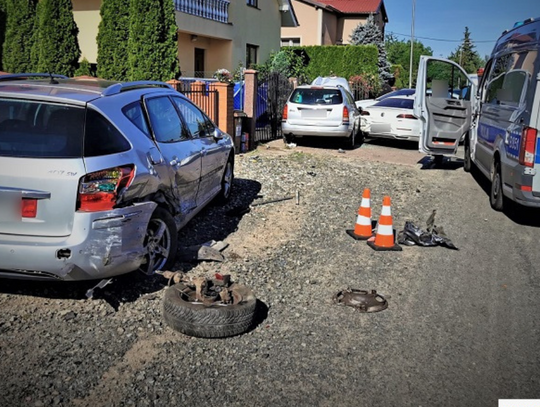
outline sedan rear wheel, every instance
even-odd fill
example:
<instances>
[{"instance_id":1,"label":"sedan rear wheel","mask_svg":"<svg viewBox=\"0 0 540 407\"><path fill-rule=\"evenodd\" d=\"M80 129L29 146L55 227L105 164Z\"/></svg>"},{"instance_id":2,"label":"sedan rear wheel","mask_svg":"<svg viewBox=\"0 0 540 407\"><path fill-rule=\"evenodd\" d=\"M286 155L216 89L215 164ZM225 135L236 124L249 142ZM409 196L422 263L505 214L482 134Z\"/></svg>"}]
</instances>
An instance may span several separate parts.
<instances>
[{"instance_id":1,"label":"sedan rear wheel","mask_svg":"<svg viewBox=\"0 0 540 407\"><path fill-rule=\"evenodd\" d=\"M148 275L152 274L157 270L166 270L173 267L176 257L178 239L176 226L173 218L169 212L162 208L158 207L154 212L148 224L143 245L145 252L144 261L139 270Z\"/></svg>"}]
</instances>

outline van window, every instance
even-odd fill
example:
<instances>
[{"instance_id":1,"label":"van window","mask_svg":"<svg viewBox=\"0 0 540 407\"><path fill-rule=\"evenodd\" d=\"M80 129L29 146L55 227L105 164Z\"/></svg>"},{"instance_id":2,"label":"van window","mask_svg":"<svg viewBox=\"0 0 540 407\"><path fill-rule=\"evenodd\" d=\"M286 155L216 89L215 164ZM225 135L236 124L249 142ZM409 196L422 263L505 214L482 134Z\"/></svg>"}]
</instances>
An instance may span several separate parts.
<instances>
[{"instance_id":1,"label":"van window","mask_svg":"<svg viewBox=\"0 0 540 407\"><path fill-rule=\"evenodd\" d=\"M537 56L537 50L531 50L518 53L512 53L501 56L495 60L492 70L487 81L484 102L490 104L517 107L521 102L527 90L534 71L534 62Z\"/></svg>"},{"instance_id":2,"label":"van window","mask_svg":"<svg viewBox=\"0 0 540 407\"><path fill-rule=\"evenodd\" d=\"M434 60L429 60L427 64L426 96L436 98L470 100L470 79L459 69L452 65L442 61Z\"/></svg>"}]
</instances>

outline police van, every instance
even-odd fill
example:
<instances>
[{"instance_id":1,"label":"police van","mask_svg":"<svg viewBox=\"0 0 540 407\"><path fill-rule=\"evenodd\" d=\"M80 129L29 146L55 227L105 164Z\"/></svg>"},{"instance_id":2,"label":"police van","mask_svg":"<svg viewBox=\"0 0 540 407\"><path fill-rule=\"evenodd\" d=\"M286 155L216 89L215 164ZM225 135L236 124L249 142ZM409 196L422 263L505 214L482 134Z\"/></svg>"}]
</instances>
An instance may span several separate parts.
<instances>
[{"instance_id":1,"label":"police van","mask_svg":"<svg viewBox=\"0 0 540 407\"><path fill-rule=\"evenodd\" d=\"M510 200L529 207L540 207L540 148L538 140L540 125L540 17L516 23L513 28L504 32L497 42L477 86L459 65L448 60L422 56L419 67L414 107L414 113L420 120L422 128L418 151L437 156L456 155L460 139L464 138L464 168L468 173L474 166L491 181L490 204L496 210L503 210Z\"/></svg>"}]
</instances>

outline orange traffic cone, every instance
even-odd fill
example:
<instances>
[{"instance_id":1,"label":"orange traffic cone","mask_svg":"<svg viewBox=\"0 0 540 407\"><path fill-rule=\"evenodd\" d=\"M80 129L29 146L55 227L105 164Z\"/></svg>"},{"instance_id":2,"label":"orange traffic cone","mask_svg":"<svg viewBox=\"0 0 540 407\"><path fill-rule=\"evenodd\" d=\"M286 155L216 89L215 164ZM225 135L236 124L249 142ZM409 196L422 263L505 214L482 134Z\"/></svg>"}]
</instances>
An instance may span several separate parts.
<instances>
[{"instance_id":1,"label":"orange traffic cone","mask_svg":"<svg viewBox=\"0 0 540 407\"><path fill-rule=\"evenodd\" d=\"M373 236L373 230L371 218L370 197L370 189L366 188L363 192L362 197L361 204L358 210L358 214L354 230L346 230L347 234L348 234L356 240L366 240Z\"/></svg>"},{"instance_id":2,"label":"orange traffic cone","mask_svg":"<svg viewBox=\"0 0 540 407\"><path fill-rule=\"evenodd\" d=\"M375 237L369 239L367 243L372 249L379 251L401 251L403 248L395 243L393 230L390 203L390 197L386 195L383 199L383 205L381 215L378 221Z\"/></svg>"}]
</instances>

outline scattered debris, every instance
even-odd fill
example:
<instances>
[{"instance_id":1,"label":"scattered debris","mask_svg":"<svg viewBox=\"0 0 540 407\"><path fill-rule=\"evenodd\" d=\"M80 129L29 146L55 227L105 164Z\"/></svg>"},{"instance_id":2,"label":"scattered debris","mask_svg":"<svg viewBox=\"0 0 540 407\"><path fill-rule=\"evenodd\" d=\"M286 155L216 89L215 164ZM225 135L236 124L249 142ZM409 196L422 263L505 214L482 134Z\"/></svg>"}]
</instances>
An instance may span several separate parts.
<instances>
[{"instance_id":1,"label":"scattered debris","mask_svg":"<svg viewBox=\"0 0 540 407\"><path fill-rule=\"evenodd\" d=\"M288 143L285 146L287 147L285 148L292 149L294 148L298 146L297 145L296 143Z\"/></svg>"},{"instance_id":2,"label":"scattered debris","mask_svg":"<svg viewBox=\"0 0 540 407\"><path fill-rule=\"evenodd\" d=\"M365 313L382 311L388 307L388 301L374 290L369 291L350 288L348 288L340 291L334 295L333 300L335 304L349 306L354 308L361 312L367 312Z\"/></svg>"},{"instance_id":3,"label":"scattered debris","mask_svg":"<svg viewBox=\"0 0 540 407\"><path fill-rule=\"evenodd\" d=\"M226 212L227 216L239 217L251 211L251 208L268 204L280 202L295 199L294 195L285 197L267 200L253 203L248 206L242 206L233 208ZM297 205L299 204L299 191L296 191L296 195Z\"/></svg>"},{"instance_id":4,"label":"scattered debris","mask_svg":"<svg viewBox=\"0 0 540 407\"><path fill-rule=\"evenodd\" d=\"M425 247L443 246L453 250L459 250L446 235L442 226L435 226L435 220L436 210L434 210L426 222L427 226L427 232L418 227L410 221L405 222L404 230L400 231L398 234L398 243L409 246L417 245Z\"/></svg>"},{"instance_id":5,"label":"scattered debris","mask_svg":"<svg viewBox=\"0 0 540 407\"><path fill-rule=\"evenodd\" d=\"M104 279L100 281L97 285L92 288L88 290L87 289L86 295L87 299L92 299L94 294L94 291L97 289L102 288L104 287L112 282L112 278L108 278L110 279Z\"/></svg>"},{"instance_id":6,"label":"scattered debris","mask_svg":"<svg viewBox=\"0 0 540 407\"><path fill-rule=\"evenodd\" d=\"M299 205L300 201L300 195L299 190L296 190L296 205Z\"/></svg>"},{"instance_id":7,"label":"scattered debris","mask_svg":"<svg viewBox=\"0 0 540 407\"><path fill-rule=\"evenodd\" d=\"M343 153L344 155L345 151L346 150L341 149L340 147L338 150L338 153Z\"/></svg>"},{"instance_id":8,"label":"scattered debris","mask_svg":"<svg viewBox=\"0 0 540 407\"><path fill-rule=\"evenodd\" d=\"M295 197L291 196L287 196L289 197L278 198L264 201L258 202L251 204L251 207L253 207L265 205L267 204L279 202L293 199Z\"/></svg>"},{"instance_id":9,"label":"scattered debris","mask_svg":"<svg viewBox=\"0 0 540 407\"><path fill-rule=\"evenodd\" d=\"M224 257L221 253L224 249L228 247L228 244L221 241L217 242L213 240L199 245L195 245L191 246L183 247L179 249L177 258L182 261L190 262L199 261L213 261L220 262L224 261Z\"/></svg>"}]
</instances>

